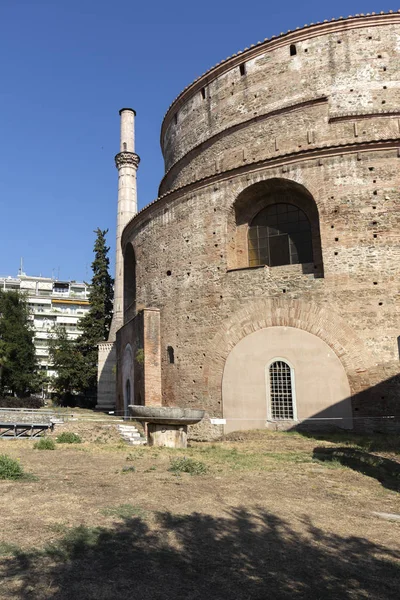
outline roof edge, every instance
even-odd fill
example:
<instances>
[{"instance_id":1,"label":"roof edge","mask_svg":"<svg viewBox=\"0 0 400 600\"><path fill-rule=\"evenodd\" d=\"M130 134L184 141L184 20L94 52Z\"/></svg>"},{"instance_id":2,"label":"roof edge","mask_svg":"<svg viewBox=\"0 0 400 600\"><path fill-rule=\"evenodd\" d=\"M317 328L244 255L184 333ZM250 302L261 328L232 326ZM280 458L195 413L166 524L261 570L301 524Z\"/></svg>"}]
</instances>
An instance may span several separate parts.
<instances>
[{"instance_id":1,"label":"roof edge","mask_svg":"<svg viewBox=\"0 0 400 600\"><path fill-rule=\"evenodd\" d=\"M261 42L250 45L250 47L238 52L216 64L183 89L181 93L175 98L167 110L162 122L160 138L160 144L163 151L163 141L166 130L176 111L204 86L210 83L220 75L240 64L255 57L264 52L267 48L272 50L292 42L299 41L320 35L326 32L335 32L368 26L381 24L388 20L400 23L400 9L396 11L391 10L387 12L359 14L336 18L315 23L307 24L300 28L266 38Z\"/></svg>"}]
</instances>

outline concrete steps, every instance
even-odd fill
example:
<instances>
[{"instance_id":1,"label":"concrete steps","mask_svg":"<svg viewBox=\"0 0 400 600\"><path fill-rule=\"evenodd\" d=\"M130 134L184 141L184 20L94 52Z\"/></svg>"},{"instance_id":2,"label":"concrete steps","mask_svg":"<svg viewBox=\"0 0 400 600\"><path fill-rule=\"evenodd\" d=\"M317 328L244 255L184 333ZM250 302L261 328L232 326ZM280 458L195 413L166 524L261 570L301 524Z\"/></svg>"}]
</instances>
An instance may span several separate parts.
<instances>
[{"instance_id":1,"label":"concrete steps","mask_svg":"<svg viewBox=\"0 0 400 600\"><path fill-rule=\"evenodd\" d=\"M143 445L147 443L147 441L139 432L135 426L131 425L118 425L118 429L122 438L130 445Z\"/></svg>"}]
</instances>

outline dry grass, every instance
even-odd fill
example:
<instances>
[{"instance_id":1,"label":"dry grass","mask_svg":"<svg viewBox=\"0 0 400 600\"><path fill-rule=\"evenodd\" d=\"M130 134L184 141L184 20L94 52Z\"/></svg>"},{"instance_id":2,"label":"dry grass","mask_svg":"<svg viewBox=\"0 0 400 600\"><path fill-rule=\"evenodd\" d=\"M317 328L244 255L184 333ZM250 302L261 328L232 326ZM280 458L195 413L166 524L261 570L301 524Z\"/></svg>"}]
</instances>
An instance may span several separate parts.
<instances>
[{"instance_id":1,"label":"dry grass","mask_svg":"<svg viewBox=\"0 0 400 600\"><path fill-rule=\"evenodd\" d=\"M196 600L206 595L212 600L227 599L301 598L314 599L389 599L398 597L397 581L400 556L400 524L379 520L371 512L400 513L399 495L374 479L338 465L313 462L313 449L317 446L344 443L313 439L296 434L253 432L213 444L197 443L185 451L125 446L112 426L70 423L62 428L79 434L84 442L79 445L59 445L54 452L36 452L31 441L0 441L0 451L20 460L25 470L37 476L38 481L0 482L0 507L2 522L0 545L1 569L0 598L45 600L135 598ZM184 456L207 465L207 473L200 475L170 472L171 461Z\"/></svg>"},{"instance_id":2,"label":"dry grass","mask_svg":"<svg viewBox=\"0 0 400 600\"><path fill-rule=\"evenodd\" d=\"M63 432L75 433L81 437L83 441L89 443L113 445L121 445L121 437L116 425L112 421L108 423L101 423L86 421L70 421L56 426L53 432L49 433L49 437L56 439Z\"/></svg>"}]
</instances>

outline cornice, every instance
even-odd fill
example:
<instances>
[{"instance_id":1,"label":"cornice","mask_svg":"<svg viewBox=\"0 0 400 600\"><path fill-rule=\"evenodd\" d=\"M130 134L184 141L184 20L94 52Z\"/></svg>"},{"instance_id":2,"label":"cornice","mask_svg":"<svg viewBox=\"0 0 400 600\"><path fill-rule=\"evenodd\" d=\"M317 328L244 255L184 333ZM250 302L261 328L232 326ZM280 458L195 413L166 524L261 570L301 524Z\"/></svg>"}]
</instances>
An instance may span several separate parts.
<instances>
[{"instance_id":1,"label":"cornice","mask_svg":"<svg viewBox=\"0 0 400 600\"><path fill-rule=\"evenodd\" d=\"M164 117L161 129L160 143L162 149L165 132L174 114L194 95L219 76L244 62L253 59L267 51L271 51L291 43L296 43L322 35L385 24L400 24L400 10L386 12L350 15L346 18L341 17L327 21L308 24L293 31L289 30L285 33L281 33L277 36L273 36L250 46L218 63L203 74L186 87L171 104Z\"/></svg>"},{"instance_id":2,"label":"cornice","mask_svg":"<svg viewBox=\"0 0 400 600\"><path fill-rule=\"evenodd\" d=\"M285 168L294 164L318 159L322 160L346 154L358 154L375 151L396 150L400 153L400 137L396 138L339 144L334 146L326 145L292 152L250 163L203 178L175 188L162 195L139 211L126 225L122 233L121 246L125 247L126 238L130 233L131 228L138 226L146 219L150 218L149 213L155 208L186 193L195 191L240 175L254 173L271 168Z\"/></svg>"},{"instance_id":3,"label":"cornice","mask_svg":"<svg viewBox=\"0 0 400 600\"><path fill-rule=\"evenodd\" d=\"M200 149L208 148L219 139L226 135L230 135L235 132L259 122L284 114L310 107L328 103L328 97L323 96L310 99L297 103L284 106L274 110L258 114L238 123L226 127L194 146L172 165L164 175L159 186L159 194L163 185L173 170L177 168L184 161L191 158L198 153Z\"/></svg>"},{"instance_id":4,"label":"cornice","mask_svg":"<svg viewBox=\"0 0 400 600\"><path fill-rule=\"evenodd\" d=\"M391 110L381 111L375 112L371 112L355 111L337 114L330 116L328 122L333 123L345 121L355 121L380 118L385 118L400 117L400 110L390 111Z\"/></svg>"}]
</instances>

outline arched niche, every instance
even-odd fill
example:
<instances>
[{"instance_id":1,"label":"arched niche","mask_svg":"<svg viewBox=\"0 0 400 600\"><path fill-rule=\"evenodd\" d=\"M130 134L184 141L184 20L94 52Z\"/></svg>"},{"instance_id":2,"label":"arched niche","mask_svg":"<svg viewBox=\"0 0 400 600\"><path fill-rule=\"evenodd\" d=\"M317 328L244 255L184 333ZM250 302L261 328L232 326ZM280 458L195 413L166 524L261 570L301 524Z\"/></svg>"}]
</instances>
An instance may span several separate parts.
<instances>
[{"instance_id":1,"label":"arched niche","mask_svg":"<svg viewBox=\"0 0 400 600\"><path fill-rule=\"evenodd\" d=\"M132 244L127 244L124 254L124 322L126 322L134 316L136 312L136 259L134 250Z\"/></svg>"},{"instance_id":2,"label":"arched niche","mask_svg":"<svg viewBox=\"0 0 400 600\"><path fill-rule=\"evenodd\" d=\"M124 350L122 360L122 382L123 400L123 404L124 416L129 416L129 405L134 403L134 366L133 353L131 345L127 344Z\"/></svg>"},{"instance_id":3,"label":"arched niche","mask_svg":"<svg viewBox=\"0 0 400 600\"><path fill-rule=\"evenodd\" d=\"M249 228L256 220L258 215L275 205L287 205L295 208L305 216L310 224L311 232L312 256L312 263L307 263L307 273L311 271L318 277L323 277L323 264L320 233L319 216L317 205L313 196L304 186L292 180L281 178L271 178L251 185L243 190L238 196L234 202L228 224L229 241L227 250L228 260L228 269L250 268L249 245Z\"/></svg>"},{"instance_id":4,"label":"arched niche","mask_svg":"<svg viewBox=\"0 0 400 600\"><path fill-rule=\"evenodd\" d=\"M336 354L328 344L318 337L306 331L292 327L277 326L260 329L242 338L230 352L225 363L222 382L223 416L226 420L225 432L244 429L264 428L269 425L285 428L295 427L299 423L305 423L311 428L322 428L332 424L345 429L352 429L352 412L350 387L344 367ZM271 395L270 366L277 362L285 362L291 368L292 397L296 407L294 419L273 419L271 407Z\"/></svg>"}]
</instances>

